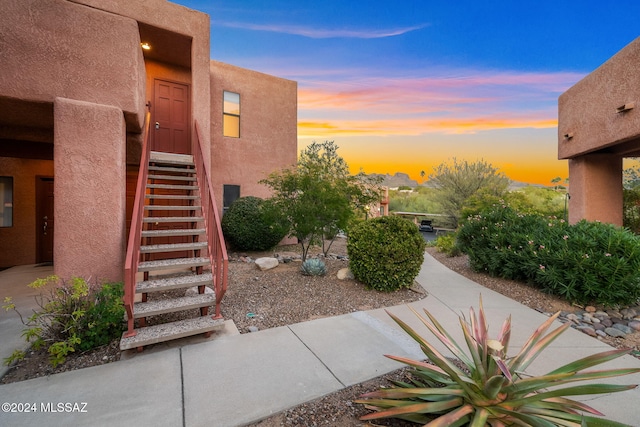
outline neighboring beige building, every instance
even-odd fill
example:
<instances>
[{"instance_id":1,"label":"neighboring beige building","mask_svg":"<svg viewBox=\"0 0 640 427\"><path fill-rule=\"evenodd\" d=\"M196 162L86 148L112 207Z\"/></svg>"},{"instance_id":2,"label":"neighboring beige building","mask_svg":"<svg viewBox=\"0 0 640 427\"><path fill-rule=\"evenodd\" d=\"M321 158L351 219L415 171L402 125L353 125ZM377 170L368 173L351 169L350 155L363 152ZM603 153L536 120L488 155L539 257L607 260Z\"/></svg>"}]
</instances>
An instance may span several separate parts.
<instances>
[{"instance_id":1,"label":"neighboring beige building","mask_svg":"<svg viewBox=\"0 0 640 427\"><path fill-rule=\"evenodd\" d=\"M122 280L125 249L141 152L141 136L147 105L151 112L150 149L188 154L197 121L210 170L213 189L219 210L238 196L268 196L268 189L257 182L276 169L295 164L297 156L297 83L210 60L210 16L163 0L2 0L0 19L0 229L0 267L53 261L55 272L62 277L79 275L111 280ZM150 50L141 49L141 43L148 43Z\"/></svg>"},{"instance_id":2,"label":"neighboring beige building","mask_svg":"<svg viewBox=\"0 0 640 427\"><path fill-rule=\"evenodd\" d=\"M623 225L622 158L640 156L640 55L640 38L637 38L601 66L561 95L559 99L558 152L559 159L568 159L570 186L569 220L572 224L583 219Z\"/></svg>"}]
</instances>

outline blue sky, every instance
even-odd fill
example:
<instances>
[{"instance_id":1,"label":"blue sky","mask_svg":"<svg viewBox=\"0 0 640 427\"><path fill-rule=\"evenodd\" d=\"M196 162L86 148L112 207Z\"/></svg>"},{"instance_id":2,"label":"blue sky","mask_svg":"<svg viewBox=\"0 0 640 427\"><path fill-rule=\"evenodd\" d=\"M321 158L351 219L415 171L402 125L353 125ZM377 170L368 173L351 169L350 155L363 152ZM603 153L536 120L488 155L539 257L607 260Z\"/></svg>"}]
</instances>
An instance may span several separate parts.
<instances>
[{"instance_id":1,"label":"blue sky","mask_svg":"<svg viewBox=\"0 0 640 427\"><path fill-rule=\"evenodd\" d=\"M556 176L567 177L567 162L557 160L557 99L560 94L639 36L640 2L566 1L405 1L401 2L377 1L214 1L178 0L179 4L210 14L212 59L298 81L299 150L313 140L334 140L341 147L339 151L354 171L361 169L368 173L406 172L419 181L420 170L430 174L436 165L452 160L487 160L514 180L547 184Z\"/></svg>"}]
</instances>

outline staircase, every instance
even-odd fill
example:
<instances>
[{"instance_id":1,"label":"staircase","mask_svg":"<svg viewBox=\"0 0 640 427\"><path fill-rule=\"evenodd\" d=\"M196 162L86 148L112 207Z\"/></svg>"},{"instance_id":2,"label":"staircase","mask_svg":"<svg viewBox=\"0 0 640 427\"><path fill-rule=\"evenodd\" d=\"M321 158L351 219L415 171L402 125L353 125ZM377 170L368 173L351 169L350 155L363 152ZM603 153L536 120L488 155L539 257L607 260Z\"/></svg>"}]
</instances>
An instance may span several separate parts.
<instances>
[{"instance_id":1,"label":"staircase","mask_svg":"<svg viewBox=\"0 0 640 427\"><path fill-rule=\"evenodd\" d=\"M199 334L210 335L212 331L222 328L224 321L220 313L220 302L226 288L227 260L217 215L205 173L207 172L201 156L196 156L148 151L143 156L132 220L125 272L125 304L128 328L123 334L120 344L121 350L136 349L152 344ZM211 307L215 308L215 315L208 314Z\"/></svg>"}]
</instances>

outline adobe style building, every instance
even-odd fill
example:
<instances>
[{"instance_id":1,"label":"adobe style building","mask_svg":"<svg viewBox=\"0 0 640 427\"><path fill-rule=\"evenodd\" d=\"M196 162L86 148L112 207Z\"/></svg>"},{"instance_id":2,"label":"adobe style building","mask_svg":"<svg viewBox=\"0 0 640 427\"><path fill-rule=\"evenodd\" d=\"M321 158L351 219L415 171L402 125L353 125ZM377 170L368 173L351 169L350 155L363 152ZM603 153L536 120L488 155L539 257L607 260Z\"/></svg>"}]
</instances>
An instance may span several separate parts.
<instances>
[{"instance_id":1,"label":"adobe style building","mask_svg":"<svg viewBox=\"0 0 640 427\"><path fill-rule=\"evenodd\" d=\"M141 156L146 112L150 111L149 143L152 151L189 154L197 131L209 172L216 205L219 211L240 196L269 196L269 190L257 182L279 168L294 165L297 157L297 83L210 60L210 16L163 0L2 0L0 19L0 267L51 262L60 277L82 276L103 280L122 280L128 229L131 219Z\"/></svg>"},{"instance_id":2,"label":"adobe style building","mask_svg":"<svg viewBox=\"0 0 640 427\"><path fill-rule=\"evenodd\" d=\"M622 225L623 215L622 158L640 156L640 72L638 68L640 61L640 38L637 38L593 72L584 78L559 97L558 148L558 157L569 161L570 196L569 205L569 220L572 224L582 219Z\"/></svg>"}]
</instances>

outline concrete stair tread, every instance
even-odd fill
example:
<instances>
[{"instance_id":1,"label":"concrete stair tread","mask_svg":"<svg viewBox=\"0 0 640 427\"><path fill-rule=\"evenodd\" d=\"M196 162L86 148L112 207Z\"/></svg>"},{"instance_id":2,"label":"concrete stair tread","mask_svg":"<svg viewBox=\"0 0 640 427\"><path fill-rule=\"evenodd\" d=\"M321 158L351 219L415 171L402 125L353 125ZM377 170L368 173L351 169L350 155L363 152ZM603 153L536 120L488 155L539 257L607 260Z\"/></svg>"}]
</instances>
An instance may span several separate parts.
<instances>
[{"instance_id":1,"label":"concrete stair tread","mask_svg":"<svg viewBox=\"0 0 640 427\"><path fill-rule=\"evenodd\" d=\"M140 253L149 253L166 252L188 250L199 250L207 248L207 241L203 242L182 243L170 244L144 245L140 246Z\"/></svg>"},{"instance_id":2,"label":"concrete stair tread","mask_svg":"<svg viewBox=\"0 0 640 427\"><path fill-rule=\"evenodd\" d=\"M180 167L162 166L150 165L148 169L150 171L164 172L166 173L173 172L180 173L195 174L195 169L193 169L186 167Z\"/></svg>"},{"instance_id":3,"label":"concrete stair tread","mask_svg":"<svg viewBox=\"0 0 640 427\"><path fill-rule=\"evenodd\" d=\"M124 350L136 348L171 340L213 331L224 327L224 319L214 319L209 315L200 317L136 329L137 334L132 337L124 338L124 332L120 344L120 349Z\"/></svg>"},{"instance_id":4,"label":"concrete stair tread","mask_svg":"<svg viewBox=\"0 0 640 427\"><path fill-rule=\"evenodd\" d=\"M206 229L202 228L195 229L178 229L156 230L142 230L142 237L157 237L180 236L184 236L205 234Z\"/></svg>"},{"instance_id":5,"label":"concrete stair tread","mask_svg":"<svg viewBox=\"0 0 640 427\"><path fill-rule=\"evenodd\" d=\"M180 165L184 165L193 166L194 164L192 155L181 154L151 151L149 161L150 163L163 164Z\"/></svg>"},{"instance_id":6,"label":"concrete stair tread","mask_svg":"<svg viewBox=\"0 0 640 427\"><path fill-rule=\"evenodd\" d=\"M170 205L166 206L160 205L145 205L144 209L149 210L197 210L201 209L201 205L183 205L185 206L179 205Z\"/></svg>"},{"instance_id":7,"label":"concrete stair tread","mask_svg":"<svg viewBox=\"0 0 640 427\"><path fill-rule=\"evenodd\" d=\"M194 216L181 216L177 217L143 217L143 223L158 223L179 222L200 222L204 221L204 217Z\"/></svg>"},{"instance_id":8,"label":"concrete stair tread","mask_svg":"<svg viewBox=\"0 0 640 427\"><path fill-rule=\"evenodd\" d=\"M134 303L134 318L138 318L162 314L204 307L208 307L215 304L215 294L211 293L204 294L198 294L191 296L187 296L175 298L169 298L152 301Z\"/></svg>"},{"instance_id":9,"label":"concrete stair tread","mask_svg":"<svg viewBox=\"0 0 640 427\"><path fill-rule=\"evenodd\" d=\"M209 258L201 257L194 257L190 258L176 258L159 260L139 262L138 271L140 272L160 270L176 268L198 267L201 266L210 265L210 261Z\"/></svg>"},{"instance_id":10,"label":"concrete stair tread","mask_svg":"<svg viewBox=\"0 0 640 427\"><path fill-rule=\"evenodd\" d=\"M182 195L162 194L146 194L146 198L151 199L164 199L185 200L195 200L199 199L199 196L195 195Z\"/></svg>"},{"instance_id":11,"label":"concrete stair tread","mask_svg":"<svg viewBox=\"0 0 640 427\"><path fill-rule=\"evenodd\" d=\"M148 179L162 180L181 181L192 181L190 182L196 181L196 177L192 176L184 176L168 175L164 175L148 174Z\"/></svg>"},{"instance_id":12,"label":"concrete stair tread","mask_svg":"<svg viewBox=\"0 0 640 427\"><path fill-rule=\"evenodd\" d=\"M202 274L184 274L184 273L153 277L148 280L139 282L136 285L136 293L147 293L186 288L202 285L211 286L213 282L213 277L211 272L206 272Z\"/></svg>"},{"instance_id":13,"label":"concrete stair tread","mask_svg":"<svg viewBox=\"0 0 640 427\"><path fill-rule=\"evenodd\" d=\"M162 189L183 190L196 190L199 188L196 184L195 186L189 185L184 185L162 184L148 184L147 183L146 188L153 189Z\"/></svg>"}]
</instances>

